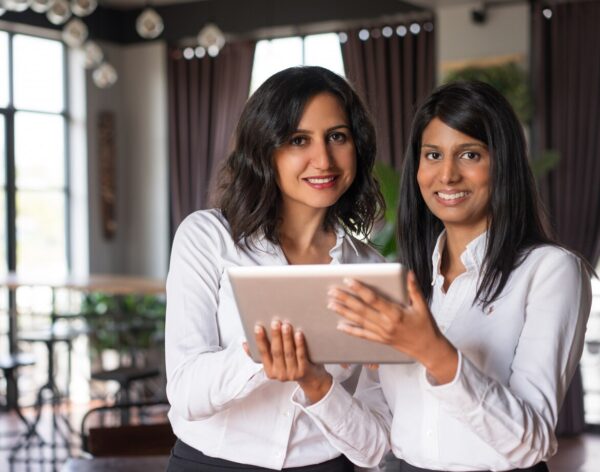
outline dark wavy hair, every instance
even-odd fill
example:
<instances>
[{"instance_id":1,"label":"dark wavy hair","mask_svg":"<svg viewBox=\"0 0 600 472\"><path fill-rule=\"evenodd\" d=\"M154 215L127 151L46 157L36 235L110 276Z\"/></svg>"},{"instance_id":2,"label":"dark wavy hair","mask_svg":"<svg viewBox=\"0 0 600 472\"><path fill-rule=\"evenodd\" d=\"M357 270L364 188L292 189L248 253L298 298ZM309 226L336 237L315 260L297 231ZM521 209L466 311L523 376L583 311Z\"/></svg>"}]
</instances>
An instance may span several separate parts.
<instances>
[{"instance_id":1,"label":"dark wavy hair","mask_svg":"<svg viewBox=\"0 0 600 472\"><path fill-rule=\"evenodd\" d=\"M430 300L432 292L431 282L432 274L431 256L438 237L443 229L443 224L427 207L419 189L417 178L424 129L434 118L438 118L448 126L486 144L490 153L491 167L490 210L487 245L483 262L483 271L477 287L476 300L487 306L498 298L505 286L511 273L533 248L542 244L557 244L549 232L545 216L541 209L534 178L528 160L525 140L522 127L509 103L495 88L483 82L453 82L440 87L431 94L419 108L413 120L410 140L403 167L401 183L398 227L399 259L414 271L426 298Z\"/></svg>"},{"instance_id":2,"label":"dark wavy hair","mask_svg":"<svg viewBox=\"0 0 600 472\"><path fill-rule=\"evenodd\" d=\"M281 201L273 160L274 151L288 141L296 131L307 102L317 94L330 93L338 99L347 116L356 152L356 177L349 188L327 212L324 226L329 229L336 223L340 222L347 231L357 235L367 237L375 220L380 216L385 206L378 184L372 174L376 153L375 131L368 112L359 97L346 80L325 68L311 66L289 68L275 74L262 84L245 105L236 129L234 148L220 171L217 204L230 224L232 237L237 246L250 244L253 237L261 233L272 242L278 243L278 229Z\"/></svg>"}]
</instances>

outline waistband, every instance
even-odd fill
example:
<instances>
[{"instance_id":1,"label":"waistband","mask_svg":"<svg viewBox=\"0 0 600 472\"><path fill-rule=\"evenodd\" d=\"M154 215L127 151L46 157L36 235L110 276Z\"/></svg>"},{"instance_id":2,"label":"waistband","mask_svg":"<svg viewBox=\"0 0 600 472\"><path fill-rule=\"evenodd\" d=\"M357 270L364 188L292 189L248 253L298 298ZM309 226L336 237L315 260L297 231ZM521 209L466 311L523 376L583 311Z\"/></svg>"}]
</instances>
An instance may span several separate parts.
<instances>
[{"instance_id":1,"label":"waistband","mask_svg":"<svg viewBox=\"0 0 600 472\"><path fill-rule=\"evenodd\" d=\"M390 471L399 472L446 472L439 470L427 469L414 466L410 464L405 461L400 459L400 460L395 461L398 465L397 467L393 466L388 466L385 471L392 472ZM513 469L503 472L550 472L545 462L542 462L528 468L522 469ZM491 472L489 471L468 471L471 472Z\"/></svg>"}]
</instances>

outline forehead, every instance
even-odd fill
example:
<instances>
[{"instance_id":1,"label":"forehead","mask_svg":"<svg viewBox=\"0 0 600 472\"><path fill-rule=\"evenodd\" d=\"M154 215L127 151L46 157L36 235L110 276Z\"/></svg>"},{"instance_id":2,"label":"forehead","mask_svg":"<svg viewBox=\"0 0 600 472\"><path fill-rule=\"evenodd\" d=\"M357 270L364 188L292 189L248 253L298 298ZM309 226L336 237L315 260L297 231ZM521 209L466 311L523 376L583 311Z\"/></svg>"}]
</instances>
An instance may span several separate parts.
<instances>
[{"instance_id":1,"label":"forehead","mask_svg":"<svg viewBox=\"0 0 600 472\"><path fill-rule=\"evenodd\" d=\"M348 124L348 118L345 110L339 98L331 93L327 92L323 92L316 95L307 100L298 124L298 128L317 127L323 124L329 124L335 121L335 125L342 124Z\"/></svg>"},{"instance_id":2,"label":"forehead","mask_svg":"<svg viewBox=\"0 0 600 472\"><path fill-rule=\"evenodd\" d=\"M464 144L474 144L487 147L483 142L449 126L437 117L430 121L423 131L421 141L422 146L432 145L439 146L454 146Z\"/></svg>"}]
</instances>

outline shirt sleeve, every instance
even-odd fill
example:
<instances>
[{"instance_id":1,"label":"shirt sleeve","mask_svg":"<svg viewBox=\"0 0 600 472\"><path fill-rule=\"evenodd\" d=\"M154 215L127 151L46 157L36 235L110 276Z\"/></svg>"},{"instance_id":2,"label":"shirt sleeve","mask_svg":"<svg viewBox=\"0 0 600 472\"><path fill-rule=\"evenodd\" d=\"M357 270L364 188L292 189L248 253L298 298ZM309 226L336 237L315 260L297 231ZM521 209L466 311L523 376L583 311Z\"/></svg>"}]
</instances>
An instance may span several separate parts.
<instances>
[{"instance_id":1,"label":"shirt sleeve","mask_svg":"<svg viewBox=\"0 0 600 472\"><path fill-rule=\"evenodd\" d=\"M217 316L219 285L223 270L221 253L229 234L216 218L206 212L196 212L181 224L174 239L166 288L167 298L165 341L167 380L167 395L172 408L188 421L206 418L229 407L234 402L242 399L266 381L261 365L252 361L243 350L242 339L223 348L220 343Z\"/></svg>"},{"instance_id":2,"label":"shirt sleeve","mask_svg":"<svg viewBox=\"0 0 600 472\"><path fill-rule=\"evenodd\" d=\"M530 279L517 282L530 284L525 309L525 321L513 359L508 385L504 385L482 372L464 354L459 354L459 365L456 377L448 384L435 386L426 378L427 389L440 400L443 408L456 418L467 424L473 432L500 454L515 468L529 467L551 456L557 450L554 433L559 409L583 351L585 328L591 305L591 289L588 271L578 258L562 249L544 256Z\"/></svg>"},{"instance_id":3,"label":"shirt sleeve","mask_svg":"<svg viewBox=\"0 0 600 472\"><path fill-rule=\"evenodd\" d=\"M390 447L389 440L392 416L379 383L378 372L363 368L358 383L355 395L351 395L335 380L330 390L318 403L310 404L300 388L296 389L292 397L292 402L303 410L316 424L331 444L356 465L360 467L376 467Z\"/></svg>"}]
</instances>

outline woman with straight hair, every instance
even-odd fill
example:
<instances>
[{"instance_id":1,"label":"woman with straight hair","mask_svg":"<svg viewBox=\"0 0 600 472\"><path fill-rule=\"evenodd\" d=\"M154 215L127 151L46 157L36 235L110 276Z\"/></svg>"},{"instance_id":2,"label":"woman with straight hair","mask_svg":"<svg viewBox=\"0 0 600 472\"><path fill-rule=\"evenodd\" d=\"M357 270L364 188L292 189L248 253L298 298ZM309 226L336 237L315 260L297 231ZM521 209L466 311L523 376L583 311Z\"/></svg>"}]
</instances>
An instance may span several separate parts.
<instances>
[{"instance_id":1,"label":"woman with straight hair","mask_svg":"<svg viewBox=\"0 0 600 472\"><path fill-rule=\"evenodd\" d=\"M249 99L241 115L235 135L235 145L221 172L218 209L198 211L185 218L174 239L167 285L166 349L167 393L171 406L169 416L177 441L170 458L168 471L223 471L282 470L298 472L345 472L353 470L352 464L329 441L307 414L290 399L296 390L309 399L321 396L331 376L341 383L352 371L338 366L318 366L308 363L303 335L288 324L275 321L270 327L273 345L266 343L266 333L260 328L256 335L263 347L262 364L254 363L245 351L242 327L226 269L237 266L379 262L382 256L354 236L366 237L385 204L372 173L376 150L374 128L363 104L346 80L321 67L289 68L270 77ZM382 455L387 448L387 435L383 430L377 439ZM292 349L295 355L292 363L282 355Z\"/></svg>"},{"instance_id":2,"label":"woman with straight hair","mask_svg":"<svg viewBox=\"0 0 600 472\"><path fill-rule=\"evenodd\" d=\"M386 406L393 416L390 437L393 454L400 460L390 463L387 470L406 472L449 471L548 471L545 461L557 451L555 429L558 413L583 350L585 328L591 305L590 268L581 258L556 243L545 227L527 154L523 130L510 105L492 86L477 82L446 84L435 91L416 112L402 175L398 226L399 260L411 270L408 277L409 304L403 305L385 298L374 289L352 279L331 290L329 307L343 318L338 328L348 334L388 345L414 358L414 364L381 365L377 375L362 371L363 402L352 398L334 381L326 396L313 403L305 402L306 412L328 432L330 440L349 457L368 446L375 452L369 461L374 464L380 460L379 449L364 439L390 426L385 420ZM363 436L349 434L361 424Z\"/></svg>"}]
</instances>

